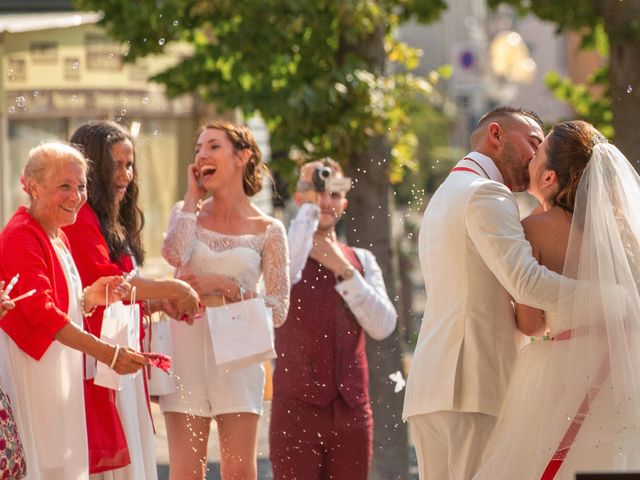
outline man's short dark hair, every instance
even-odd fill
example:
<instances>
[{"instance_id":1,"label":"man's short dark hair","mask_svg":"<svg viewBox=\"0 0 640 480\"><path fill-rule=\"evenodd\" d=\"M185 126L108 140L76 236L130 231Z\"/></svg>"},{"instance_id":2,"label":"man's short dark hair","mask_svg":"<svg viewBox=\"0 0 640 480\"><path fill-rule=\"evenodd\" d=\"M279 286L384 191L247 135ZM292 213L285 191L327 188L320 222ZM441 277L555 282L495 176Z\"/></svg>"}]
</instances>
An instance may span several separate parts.
<instances>
[{"instance_id":1,"label":"man's short dark hair","mask_svg":"<svg viewBox=\"0 0 640 480\"><path fill-rule=\"evenodd\" d=\"M473 146L479 141L482 135L481 133L487 125L493 122L496 122L504 128L505 121L510 120L517 116L523 116L533 119L544 131L544 125L542 121L536 113L530 110L523 109L519 107L507 106L502 106L494 109L482 116L482 117L477 123L470 137L470 143Z\"/></svg>"},{"instance_id":2,"label":"man's short dark hair","mask_svg":"<svg viewBox=\"0 0 640 480\"><path fill-rule=\"evenodd\" d=\"M502 118L507 117L511 117L517 115L528 117L532 119L544 130L544 125L542 121L535 112L518 107L510 106L502 106L494 109L482 116L476 125L474 131L481 127L485 126L491 122L498 121Z\"/></svg>"}]
</instances>

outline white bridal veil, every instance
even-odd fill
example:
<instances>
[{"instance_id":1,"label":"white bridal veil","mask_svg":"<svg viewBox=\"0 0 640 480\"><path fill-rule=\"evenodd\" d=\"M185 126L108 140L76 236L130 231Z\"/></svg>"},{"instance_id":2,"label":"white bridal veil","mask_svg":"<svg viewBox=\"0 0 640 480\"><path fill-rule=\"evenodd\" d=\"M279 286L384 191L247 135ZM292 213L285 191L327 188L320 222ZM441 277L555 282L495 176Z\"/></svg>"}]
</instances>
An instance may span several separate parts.
<instances>
[{"instance_id":1,"label":"white bridal veil","mask_svg":"<svg viewBox=\"0 0 640 480\"><path fill-rule=\"evenodd\" d=\"M485 463L477 478L512 479L574 479L577 471L640 471L640 259L640 178L622 153L613 144L601 143L596 145L578 186L569 242L563 274L567 279L562 288L567 294L578 286L573 296L560 294L563 299L555 312L547 312L547 320L555 336L554 340L534 343L523 350L513 380L519 388L511 389L485 456ZM555 477L551 475L555 467L560 467Z\"/></svg>"}]
</instances>

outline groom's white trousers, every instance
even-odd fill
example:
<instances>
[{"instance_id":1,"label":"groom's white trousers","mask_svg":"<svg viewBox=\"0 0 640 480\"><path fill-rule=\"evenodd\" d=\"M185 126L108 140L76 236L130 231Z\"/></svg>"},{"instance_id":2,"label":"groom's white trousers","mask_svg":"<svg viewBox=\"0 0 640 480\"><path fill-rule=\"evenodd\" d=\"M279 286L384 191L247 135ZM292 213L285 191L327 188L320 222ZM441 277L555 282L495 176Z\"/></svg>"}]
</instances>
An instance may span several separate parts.
<instances>
[{"instance_id":1,"label":"groom's white trousers","mask_svg":"<svg viewBox=\"0 0 640 480\"><path fill-rule=\"evenodd\" d=\"M448 411L441 411L422 415L410 416L408 420L417 456L420 480L470 480L481 465L482 454L496 422L496 417L479 413Z\"/></svg>"}]
</instances>

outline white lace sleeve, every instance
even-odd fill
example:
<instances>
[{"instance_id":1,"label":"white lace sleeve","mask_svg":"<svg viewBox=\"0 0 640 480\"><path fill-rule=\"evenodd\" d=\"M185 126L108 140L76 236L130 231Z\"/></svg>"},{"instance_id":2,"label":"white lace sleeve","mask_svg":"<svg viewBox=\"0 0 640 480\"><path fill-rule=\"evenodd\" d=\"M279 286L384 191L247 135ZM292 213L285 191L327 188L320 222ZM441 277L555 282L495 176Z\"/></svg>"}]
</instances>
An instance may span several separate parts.
<instances>
[{"instance_id":1,"label":"white lace sleeve","mask_svg":"<svg viewBox=\"0 0 640 480\"><path fill-rule=\"evenodd\" d=\"M265 295L265 303L272 309L274 326L279 328L285 321L288 313L290 288L288 247L285 229L281 222L276 219L268 229L262 253L262 270L264 279Z\"/></svg>"},{"instance_id":2,"label":"white lace sleeve","mask_svg":"<svg viewBox=\"0 0 640 480\"><path fill-rule=\"evenodd\" d=\"M169 221L169 225L164 237L161 253L168 263L175 267L178 267L186 263L189 259L194 245L196 228L197 226L195 213L188 213L182 212L182 207L184 202L180 201L174 207Z\"/></svg>"}]
</instances>

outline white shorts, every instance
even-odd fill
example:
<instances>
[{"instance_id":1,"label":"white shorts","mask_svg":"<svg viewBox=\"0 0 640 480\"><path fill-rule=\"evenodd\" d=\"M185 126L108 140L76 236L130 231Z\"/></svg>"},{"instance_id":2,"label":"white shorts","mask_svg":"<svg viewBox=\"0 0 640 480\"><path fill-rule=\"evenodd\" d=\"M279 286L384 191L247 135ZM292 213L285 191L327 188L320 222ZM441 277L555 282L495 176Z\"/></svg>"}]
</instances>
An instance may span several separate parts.
<instances>
[{"instance_id":1,"label":"white shorts","mask_svg":"<svg viewBox=\"0 0 640 480\"><path fill-rule=\"evenodd\" d=\"M205 417L214 417L221 414L247 412L262 415L263 393L265 382L265 371L263 365L259 363L230 372L216 365L214 357L208 323L205 315L190 325L182 321L171 320L171 332L173 344L173 370L178 376L176 383L177 388L175 393L160 396L159 403L162 412L176 412Z\"/></svg>"}]
</instances>

